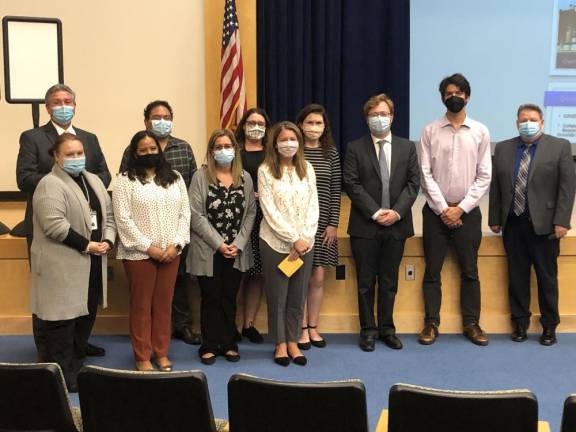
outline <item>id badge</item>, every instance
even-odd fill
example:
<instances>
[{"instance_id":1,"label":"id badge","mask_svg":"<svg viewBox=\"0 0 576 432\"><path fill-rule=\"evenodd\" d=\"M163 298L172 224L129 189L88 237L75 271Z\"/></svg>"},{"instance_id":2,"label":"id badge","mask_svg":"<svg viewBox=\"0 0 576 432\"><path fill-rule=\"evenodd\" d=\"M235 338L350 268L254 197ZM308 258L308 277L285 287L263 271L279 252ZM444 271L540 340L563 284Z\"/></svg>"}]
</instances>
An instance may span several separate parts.
<instances>
[{"instance_id":1,"label":"id badge","mask_svg":"<svg viewBox=\"0 0 576 432\"><path fill-rule=\"evenodd\" d=\"M92 209L90 213L91 215L91 230L93 231L98 229L98 223L97 216L97 212L93 210Z\"/></svg>"}]
</instances>

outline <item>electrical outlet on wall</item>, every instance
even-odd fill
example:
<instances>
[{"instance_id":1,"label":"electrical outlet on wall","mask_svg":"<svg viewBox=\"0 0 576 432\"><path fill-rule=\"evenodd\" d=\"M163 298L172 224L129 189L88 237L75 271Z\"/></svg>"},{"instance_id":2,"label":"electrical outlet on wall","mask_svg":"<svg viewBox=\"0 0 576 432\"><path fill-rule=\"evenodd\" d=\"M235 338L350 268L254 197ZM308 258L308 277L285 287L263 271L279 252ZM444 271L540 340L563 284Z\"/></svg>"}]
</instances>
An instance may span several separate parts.
<instances>
[{"instance_id":1,"label":"electrical outlet on wall","mask_svg":"<svg viewBox=\"0 0 576 432\"><path fill-rule=\"evenodd\" d=\"M410 281L416 280L415 279L415 270L414 265L410 264L406 264L405 269L405 280Z\"/></svg>"}]
</instances>

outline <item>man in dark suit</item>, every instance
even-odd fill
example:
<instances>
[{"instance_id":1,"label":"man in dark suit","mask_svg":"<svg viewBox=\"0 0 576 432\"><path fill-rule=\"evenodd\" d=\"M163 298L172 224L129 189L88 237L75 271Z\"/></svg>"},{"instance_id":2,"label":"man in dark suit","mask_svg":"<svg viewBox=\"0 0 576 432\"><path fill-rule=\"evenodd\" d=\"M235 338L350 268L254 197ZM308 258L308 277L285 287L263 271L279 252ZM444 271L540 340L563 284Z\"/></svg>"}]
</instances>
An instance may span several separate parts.
<instances>
[{"instance_id":1,"label":"man in dark suit","mask_svg":"<svg viewBox=\"0 0 576 432\"><path fill-rule=\"evenodd\" d=\"M22 191L27 193L27 204L25 216L25 227L29 252L32 241L33 229L32 217L33 213L32 204L32 196L40 180L51 171L54 164L53 157L49 154L49 150L58 136L65 132L71 133L77 136L83 144L86 161L86 170L97 175L106 187L110 184L111 176L96 135L72 126L72 119L76 110L75 93L71 88L63 84L56 84L48 89L45 98L45 105L51 119L46 125L23 132L20 138L20 147L17 160L16 173L18 187ZM86 355L100 356L105 355L105 349L89 344Z\"/></svg>"},{"instance_id":2,"label":"man in dark suit","mask_svg":"<svg viewBox=\"0 0 576 432\"><path fill-rule=\"evenodd\" d=\"M363 107L370 134L348 144L343 173L344 187L351 200L351 209L348 229L357 272L359 314L361 329L359 345L363 351L373 351L377 335L389 348L402 349L402 343L395 333L393 311L398 282L398 273L406 238L414 236L411 208L418 194L420 174L414 142L394 136L390 132L394 114L394 102L384 93L370 98ZM377 323L374 314L375 285L377 278L378 284Z\"/></svg>"},{"instance_id":3,"label":"man in dark suit","mask_svg":"<svg viewBox=\"0 0 576 432\"><path fill-rule=\"evenodd\" d=\"M519 136L497 144L493 160L493 174L490 191L489 225L494 234L502 232L504 246L507 254L509 281L509 299L513 326L512 341L521 342L527 339L527 330L530 320L530 269L533 264L537 276L538 296L543 332L539 342L546 346L556 344L555 330L560 320L558 306L557 260L559 253L559 239L565 236L569 229L576 188L576 175L569 142L543 133L544 122L541 109L537 105L527 104L519 107L517 114L517 124Z\"/></svg>"}]
</instances>

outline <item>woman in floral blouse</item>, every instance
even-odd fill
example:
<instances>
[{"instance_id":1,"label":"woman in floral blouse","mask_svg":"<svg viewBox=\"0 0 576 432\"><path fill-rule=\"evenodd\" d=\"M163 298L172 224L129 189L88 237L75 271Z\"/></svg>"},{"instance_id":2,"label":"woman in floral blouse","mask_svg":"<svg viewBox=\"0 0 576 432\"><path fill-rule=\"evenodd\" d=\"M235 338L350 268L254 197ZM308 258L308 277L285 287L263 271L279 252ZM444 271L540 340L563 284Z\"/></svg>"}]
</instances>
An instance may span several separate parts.
<instances>
[{"instance_id":1,"label":"woman in floral blouse","mask_svg":"<svg viewBox=\"0 0 576 432\"><path fill-rule=\"evenodd\" d=\"M240 150L233 134L229 130L219 129L212 133L207 147L206 164L194 174L189 191L192 220L191 244L188 265L190 273L197 276L201 291L201 321L202 343L199 352L202 363L208 365L213 364L218 354L223 354L228 361L237 362L240 358L235 340L236 328L235 322L236 308L236 298L242 274L252 266L252 253L250 236L256 212L252 180L249 174L242 169Z\"/></svg>"}]
</instances>

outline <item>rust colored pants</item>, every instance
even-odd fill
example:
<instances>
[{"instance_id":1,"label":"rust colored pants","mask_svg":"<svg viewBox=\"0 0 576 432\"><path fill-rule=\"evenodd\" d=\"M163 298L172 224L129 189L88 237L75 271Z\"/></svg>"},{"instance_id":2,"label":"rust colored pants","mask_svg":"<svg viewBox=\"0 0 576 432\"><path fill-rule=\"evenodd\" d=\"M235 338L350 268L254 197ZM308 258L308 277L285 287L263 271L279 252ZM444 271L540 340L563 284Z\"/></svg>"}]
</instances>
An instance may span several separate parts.
<instances>
[{"instance_id":1,"label":"rust colored pants","mask_svg":"<svg viewBox=\"0 0 576 432\"><path fill-rule=\"evenodd\" d=\"M157 358L167 356L171 338L171 311L174 289L180 257L176 257L172 262L164 264L151 259L134 261L122 260L129 281L130 297L129 322L131 340L136 361L149 361L154 354Z\"/></svg>"}]
</instances>

